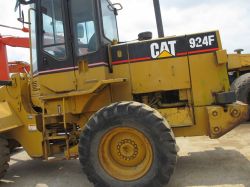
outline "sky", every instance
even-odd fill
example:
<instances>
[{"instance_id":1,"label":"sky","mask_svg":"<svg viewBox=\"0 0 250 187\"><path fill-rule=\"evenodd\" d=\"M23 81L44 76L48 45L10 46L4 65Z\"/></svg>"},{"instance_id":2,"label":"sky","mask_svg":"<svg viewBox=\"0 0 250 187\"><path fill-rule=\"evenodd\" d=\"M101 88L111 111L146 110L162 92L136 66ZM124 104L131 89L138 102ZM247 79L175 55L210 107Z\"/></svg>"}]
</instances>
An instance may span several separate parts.
<instances>
[{"instance_id":1,"label":"sky","mask_svg":"<svg viewBox=\"0 0 250 187\"><path fill-rule=\"evenodd\" d=\"M15 2L17 1L13 0L0 0L0 5L1 9L0 14L0 24L2 25L6 25L15 27L22 28L22 24L21 23L17 21L18 13L19 12L14 12ZM17 48L8 47L7 49L8 55L8 60L11 61L24 61L28 62L30 61L29 54L29 49ZM3 36L7 36L9 35L23 37L28 37L28 34L23 32L10 29L7 29L0 27L0 34Z\"/></svg>"},{"instance_id":2,"label":"sky","mask_svg":"<svg viewBox=\"0 0 250 187\"><path fill-rule=\"evenodd\" d=\"M234 49L240 48L245 49L245 53L250 53L250 5L249 0L173 0L160 0L162 13L163 23L166 36L171 36L216 30L220 31L223 46L229 53L233 53ZM123 6L123 10L119 11L118 19L118 23L120 38L121 41L127 41L137 39L139 32L149 31L153 32L154 38L157 38L157 33L153 5L153 0L112 0L113 3L121 3ZM18 27L23 27L16 19L18 15L14 12L15 0L0 0L0 5L1 9L0 14L0 24L3 24ZM20 60L29 61L29 52L27 49L13 48L8 47L8 55L9 61ZM0 26L0 34L3 35L28 36L28 35L21 32L2 28Z\"/></svg>"}]
</instances>

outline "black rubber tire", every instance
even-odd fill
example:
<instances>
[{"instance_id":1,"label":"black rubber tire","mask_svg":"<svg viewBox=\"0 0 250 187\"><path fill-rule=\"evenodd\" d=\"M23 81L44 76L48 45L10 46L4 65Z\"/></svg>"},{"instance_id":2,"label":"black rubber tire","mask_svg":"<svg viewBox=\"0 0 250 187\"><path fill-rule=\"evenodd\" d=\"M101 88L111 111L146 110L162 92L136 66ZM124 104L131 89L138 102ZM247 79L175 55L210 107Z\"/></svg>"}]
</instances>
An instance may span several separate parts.
<instances>
[{"instance_id":1,"label":"black rubber tire","mask_svg":"<svg viewBox=\"0 0 250 187\"><path fill-rule=\"evenodd\" d=\"M10 152L10 154L14 153L17 148L22 146L20 144L20 142L19 144L16 140L12 139L8 139L8 145Z\"/></svg>"},{"instance_id":2,"label":"black rubber tire","mask_svg":"<svg viewBox=\"0 0 250 187\"><path fill-rule=\"evenodd\" d=\"M234 91L236 94L236 98L237 100L249 105L250 105L250 73L246 73L238 78L232 83L231 87L231 91ZM250 106L248 112L250 115Z\"/></svg>"},{"instance_id":3,"label":"black rubber tire","mask_svg":"<svg viewBox=\"0 0 250 187\"><path fill-rule=\"evenodd\" d=\"M10 160L10 152L8 146L8 141L2 137L0 135L0 151L1 149L0 154L0 180L3 176L4 178L5 172L6 174L8 167L9 169L9 165L8 163Z\"/></svg>"},{"instance_id":4,"label":"black rubber tire","mask_svg":"<svg viewBox=\"0 0 250 187\"><path fill-rule=\"evenodd\" d=\"M97 187L160 187L168 183L173 172L177 161L177 147L173 132L165 119L155 110L146 105L135 102L120 102L101 109L90 118L80 137L79 150L79 159L82 165L83 169L89 180ZM131 181L122 181L114 178L107 174L100 164L98 156L98 149L102 136L111 129L117 127L130 127L142 132L146 135L152 146L154 159L150 169L144 176L137 180Z\"/></svg>"}]
</instances>

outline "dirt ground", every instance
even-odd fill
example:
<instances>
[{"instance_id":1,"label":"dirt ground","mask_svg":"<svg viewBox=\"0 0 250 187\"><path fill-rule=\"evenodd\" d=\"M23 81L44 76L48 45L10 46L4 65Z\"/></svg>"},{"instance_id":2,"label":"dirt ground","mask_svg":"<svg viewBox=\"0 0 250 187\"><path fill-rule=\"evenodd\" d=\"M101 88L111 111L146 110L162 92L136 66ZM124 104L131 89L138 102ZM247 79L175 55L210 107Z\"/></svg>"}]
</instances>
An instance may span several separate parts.
<instances>
[{"instance_id":1,"label":"dirt ground","mask_svg":"<svg viewBox=\"0 0 250 187\"><path fill-rule=\"evenodd\" d=\"M245 124L240 126L219 140L211 140L206 137L180 138L176 138L180 149L179 158L175 173L172 178L168 186L169 187L250 187L250 124ZM31 160L24 151L21 151L11 157L11 165L7 175L0 183L0 187L83 187L93 187L91 185L83 174L78 160L68 161L53 161L45 162L37 160Z\"/></svg>"}]
</instances>

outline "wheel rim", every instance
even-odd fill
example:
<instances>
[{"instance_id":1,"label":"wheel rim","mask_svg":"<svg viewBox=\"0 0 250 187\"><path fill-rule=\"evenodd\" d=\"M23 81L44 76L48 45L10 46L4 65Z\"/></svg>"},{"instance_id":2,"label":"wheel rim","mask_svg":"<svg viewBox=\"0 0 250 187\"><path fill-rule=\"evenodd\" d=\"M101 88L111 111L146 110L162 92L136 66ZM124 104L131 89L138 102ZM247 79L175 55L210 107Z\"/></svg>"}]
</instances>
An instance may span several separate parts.
<instances>
[{"instance_id":1,"label":"wheel rim","mask_svg":"<svg viewBox=\"0 0 250 187\"><path fill-rule=\"evenodd\" d=\"M152 147L147 137L141 132L133 128L122 127L118 128L114 128L108 132L102 137L98 152L100 162L103 168L110 176L119 180L126 181L131 181L136 180L144 176L150 169L153 162L153 154Z\"/></svg>"}]
</instances>

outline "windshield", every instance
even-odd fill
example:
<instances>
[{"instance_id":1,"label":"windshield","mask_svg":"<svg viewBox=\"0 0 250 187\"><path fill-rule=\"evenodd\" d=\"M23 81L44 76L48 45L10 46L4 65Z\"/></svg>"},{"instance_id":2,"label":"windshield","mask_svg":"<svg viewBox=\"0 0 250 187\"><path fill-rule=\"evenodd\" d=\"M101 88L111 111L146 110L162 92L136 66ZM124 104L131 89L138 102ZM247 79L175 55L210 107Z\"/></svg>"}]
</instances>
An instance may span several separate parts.
<instances>
[{"instance_id":1,"label":"windshield","mask_svg":"<svg viewBox=\"0 0 250 187\"><path fill-rule=\"evenodd\" d=\"M116 40L118 40L118 34L116 18L115 16L114 9L111 3L107 0L101 0L102 17L104 32L104 36L111 41Z\"/></svg>"},{"instance_id":2,"label":"windshield","mask_svg":"<svg viewBox=\"0 0 250 187\"><path fill-rule=\"evenodd\" d=\"M75 53L79 56L81 56L97 51L97 45L96 26L96 22L94 14L93 1L91 0L72 0L71 3L72 20L73 26L74 39L75 49Z\"/></svg>"}]
</instances>

